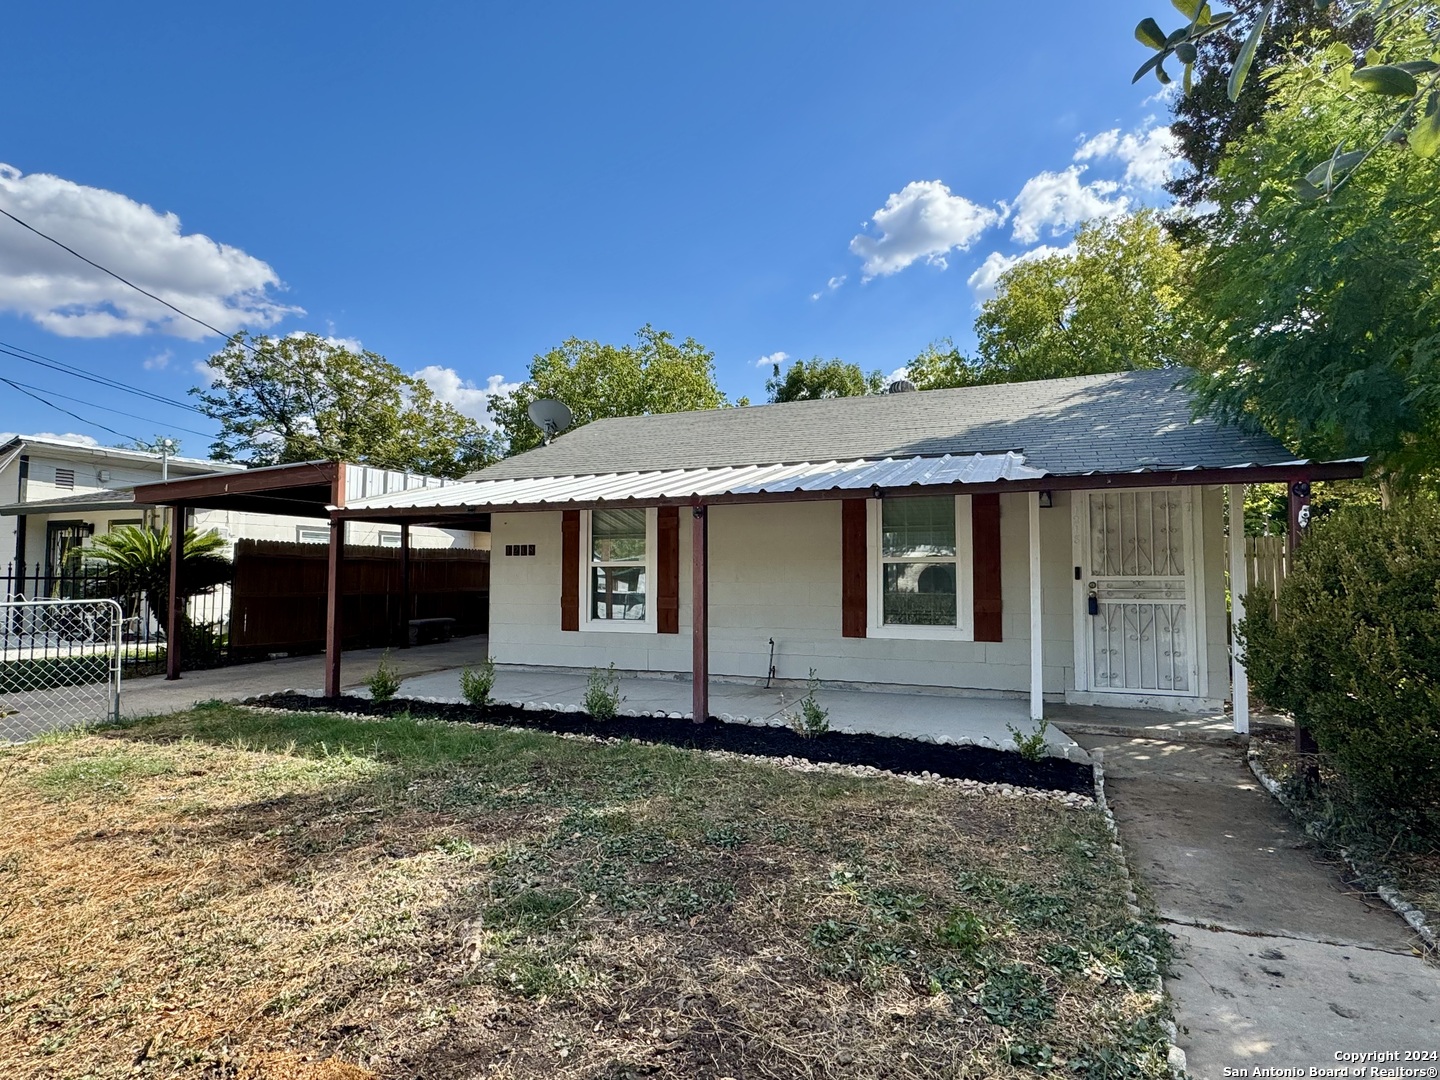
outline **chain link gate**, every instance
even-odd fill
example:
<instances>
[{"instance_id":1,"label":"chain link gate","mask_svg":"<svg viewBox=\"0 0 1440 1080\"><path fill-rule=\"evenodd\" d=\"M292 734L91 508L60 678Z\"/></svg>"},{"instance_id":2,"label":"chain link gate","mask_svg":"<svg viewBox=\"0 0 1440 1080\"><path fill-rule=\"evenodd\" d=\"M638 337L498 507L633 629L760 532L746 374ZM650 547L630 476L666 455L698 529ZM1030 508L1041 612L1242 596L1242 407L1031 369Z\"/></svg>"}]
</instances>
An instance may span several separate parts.
<instances>
[{"instance_id":1,"label":"chain link gate","mask_svg":"<svg viewBox=\"0 0 1440 1080\"><path fill-rule=\"evenodd\" d=\"M108 599L18 601L0 602L0 742L22 741L53 731L113 721L119 718L122 610L118 602Z\"/></svg>"}]
</instances>

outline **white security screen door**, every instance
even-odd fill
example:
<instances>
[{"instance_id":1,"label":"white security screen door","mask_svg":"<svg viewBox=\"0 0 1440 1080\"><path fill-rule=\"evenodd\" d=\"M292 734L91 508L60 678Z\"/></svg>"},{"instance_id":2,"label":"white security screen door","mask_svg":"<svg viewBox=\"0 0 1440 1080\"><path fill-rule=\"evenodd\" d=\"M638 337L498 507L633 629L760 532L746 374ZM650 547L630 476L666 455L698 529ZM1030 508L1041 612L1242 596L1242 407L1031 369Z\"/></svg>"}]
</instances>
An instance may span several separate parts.
<instances>
[{"instance_id":1,"label":"white security screen door","mask_svg":"<svg viewBox=\"0 0 1440 1080\"><path fill-rule=\"evenodd\" d=\"M1087 492L1081 506L1081 550L1087 563L1083 568L1086 669L1090 691L1194 696L1197 692L1198 672L1195 646L1194 537L1191 491L1182 489Z\"/></svg>"}]
</instances>

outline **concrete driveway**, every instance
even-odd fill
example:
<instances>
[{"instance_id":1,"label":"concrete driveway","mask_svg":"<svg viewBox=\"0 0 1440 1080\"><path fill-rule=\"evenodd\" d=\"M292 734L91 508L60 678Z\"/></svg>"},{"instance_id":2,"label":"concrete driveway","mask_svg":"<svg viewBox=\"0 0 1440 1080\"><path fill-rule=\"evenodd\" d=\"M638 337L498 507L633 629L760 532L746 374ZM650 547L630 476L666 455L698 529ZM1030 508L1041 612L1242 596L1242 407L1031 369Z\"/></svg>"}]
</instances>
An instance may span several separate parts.
<instances>
[{"instance_id":1,"label":"concrete driveway","mask_svg":"<svg viewBox=\"0 0 1440 1080\"><path fill-rule=\"evenodd\" d=\"M1349 883L1344 867L1323 859L1289 816L1254 780L1238 747L1079 735L1083 747L1104 752L1108 795L1133 866L1150 889L1179 949L1174 976L1167 980L1192 1075L1203 1078L1258 1074L1255 1068L1300 1069L1299 1075L1344 1064L1335 1054L1371 1051L1440 1050L1440 967L1420 959L1410 928L1379 900Z\"/></svg>"}]
</instances>

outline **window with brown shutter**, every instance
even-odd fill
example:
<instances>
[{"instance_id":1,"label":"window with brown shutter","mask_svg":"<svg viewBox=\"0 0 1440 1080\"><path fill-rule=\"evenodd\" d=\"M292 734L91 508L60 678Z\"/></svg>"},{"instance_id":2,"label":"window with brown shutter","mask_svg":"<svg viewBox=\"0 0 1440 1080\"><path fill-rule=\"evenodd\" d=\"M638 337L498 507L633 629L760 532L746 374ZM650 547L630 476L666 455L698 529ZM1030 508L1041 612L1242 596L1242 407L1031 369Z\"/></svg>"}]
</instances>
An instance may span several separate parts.
<instances>
[{"instance_id":1,"label":"window with brown shutter","mask_svg":"<svg viewBox=\"0 0 1440 1080\"><path fill-rule=\"evenodd\" d=\"M657 631L661 634L679 634L679 591L680 587L679 548L679 507L675 506L658 507L656 524L657 532Z\"/></svg>"},{"instance_id":2,"label":"window with brown shutter","mask_svg":"<svg viewBox=\"0 0 1440 1080\"><path fill-rule=\"evenodd\" d=\"M972 530L974 638L978 641L1002 641L1001 543L999 494L974 494L971 498Z\"/></svg>"}]
</instances>

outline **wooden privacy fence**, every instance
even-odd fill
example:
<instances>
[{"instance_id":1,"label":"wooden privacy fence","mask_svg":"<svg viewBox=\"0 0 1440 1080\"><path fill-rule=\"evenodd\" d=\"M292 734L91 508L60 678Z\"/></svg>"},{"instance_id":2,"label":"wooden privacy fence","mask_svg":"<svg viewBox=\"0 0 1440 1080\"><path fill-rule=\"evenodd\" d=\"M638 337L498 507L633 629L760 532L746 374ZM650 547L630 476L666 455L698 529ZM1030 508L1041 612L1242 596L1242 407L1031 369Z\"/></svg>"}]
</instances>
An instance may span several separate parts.
<instances>
[{"instance_id":1,"label":"wooden privacy fence","mask_svg":"<svg viewBox=\"0 0 1440 1080\"><path fill-rule=\"evenodd\" d=\"M1269 590L1272 600L1272 610L1275 606L1274 600L1290 568L1290 559L1285 536L1246 536L1245 541L1245 552L1249 589L1253 591L1258 586L1265 586Z\"/></svg>"},{"instance_id":2,"label":"wooden privacy fence","mask_svg":"<svg viewBox=\"0 0 1440 1080\"><path fill-rule=\"evenodd\" d=\"M484 633L488 630L489 551L470 549L412 549L410 556L411 599L408 611L402 611L400 552L398 548L346 546L341 578L343 647L347 649L398 644L404 640L409 618L454 618L456 635ZM229 643L232 651L310 651L324 648L328 546L318 544L242 539L236 543Z\"/></svg>"}]
</instances>

